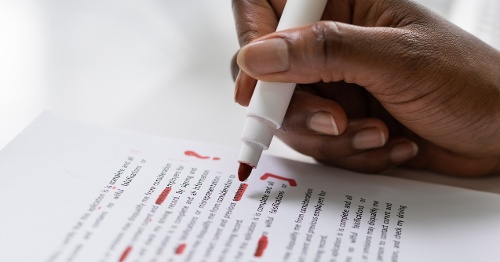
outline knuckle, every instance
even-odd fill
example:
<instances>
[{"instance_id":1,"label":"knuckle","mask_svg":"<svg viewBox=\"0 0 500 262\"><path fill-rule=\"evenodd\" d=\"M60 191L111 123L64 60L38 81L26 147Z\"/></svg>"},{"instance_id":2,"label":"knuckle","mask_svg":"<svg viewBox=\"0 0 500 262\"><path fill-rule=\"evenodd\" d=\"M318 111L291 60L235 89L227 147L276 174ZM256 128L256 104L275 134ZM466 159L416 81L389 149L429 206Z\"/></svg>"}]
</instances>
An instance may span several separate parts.
<instances>
[{"instance_id":1,"label":"knuckle","mask_svg":"<svg viewBox=\"0 0 500 262\"><path fill-rule=\"evenodd\" d=\"M339 56L342 46L342 33L336 22L330 21L322 21L314 24L311 28L314 40L311 51L314 55L311 57L316 61L307 61L309 64L314 65L314 70L321 73L323 82L329 82L334 81L331 71L332 66L339 62L335 61Z\"/></svg>"},{"instance_id":2,"label":"knuckle","mask_svg":"<svg viewBox=\"0 0 500 262\"><path fill-rule=\"evenodd\" d=\"M332 155L332 148L329 143L321 143L321 145L318 149L318 153L320 158L323 159L327 159L327 161L335 161L333 160L337 157Z\"/></svg>"},{"instance_id":3,"label":"knuckle","mask_svg":"<svg viewBox=\"0 0 500 262\"><path fill-rule=\"evenodd\" d=\"M260 33L257 27L256 29L252 21L248 20L240 20L236 25L236 31L237 33L240 46L243 46L249 43L260 36Z\"/></svg>"},{"instance_id":4,"label":"knuckle","mask_svg":"<svg viewBox=\"0 0 500 262\"><path fill-rule=\"evenodd\" d=\"M281 126L279 129L282 133L290 134L291 133L297 133L298 127L298 125L296 121L294 121L288 117L286 117Z\"/></svg>"},{"instance_id":5,"label":"knuckle","mask_svg":"<svg viewBox=\"0 0 500 262\"><path fill-rule=\"evenodd\" d=\"M338 138L328 137L324 137L324 138L317 148L317 157L327 163L331 163L331 165L336 165L336 163L341 162L345 157L349 153L345 151L345 145L343 145L342 140Z\"/></svg>"},{"instance_id":6,"label":"knuckle","mask_svg":"<svg viewBox=\"0 0 500 262\"><path fill-rule=\"evenodd\" d=\"M236 30L240 46L243 46L258 38L274 31L274 29L270 26L276 18L274 17L270 17L270 8L268 1L264 0L232 0L232 6Z\"/></svg>"},{"instance_id":7,"label":"knuckle","mask_svg":"<svg viewBox=\"0 0 500 262\"><path fill-rule=\"evenodd\" d=\"M409 71L413 72L420 69L428 64L428 60L435 60L435 58L440 56L437 49L433 44L429 44L427 40L421 35L409 30L399 30L400 34L395 37L394 42L394 46L398 48L391 49L392 52L395 52L396 56L404 62L403 64Z\"/></svg>"}]
</instances>

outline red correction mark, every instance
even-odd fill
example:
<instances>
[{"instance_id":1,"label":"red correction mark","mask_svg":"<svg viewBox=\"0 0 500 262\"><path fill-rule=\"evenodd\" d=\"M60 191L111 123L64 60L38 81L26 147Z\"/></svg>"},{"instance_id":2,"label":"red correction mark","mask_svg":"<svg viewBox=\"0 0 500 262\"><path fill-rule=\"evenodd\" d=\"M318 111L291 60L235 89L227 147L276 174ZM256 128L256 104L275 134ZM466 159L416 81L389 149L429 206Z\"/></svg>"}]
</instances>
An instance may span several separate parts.
<instances>
[{"instance_id":1,"label":"red correction mark","mask_svg":"<svg viewBox=\"0 0 500 262\"><path fill-rule=\"evenodd\" d=\"M171 187L166 187L158 197L155 202L155 204L160 205L163 203L171 191Z\"/></svg>"},{"instance_id":2,"label":"red correction mark","mask_svg":"<svg viewBox=\"0 0 500 262\"><path fill-rule=\"evenodd\" d=\"M210 159L210 156L204 156L200 155L197 153L193 151L192 151L189 150L184 152L185 155L195 157L201 159ZM213 157L212 160L220 160L220 158L218 157Z\"/></svg>"},{"instance_id":3,"label":"red correction mark","mask_svg":"<svg viewBox=\"0 0 500 262\"><path fill-rule=\"evenodd\" d=\"M293 187L297 186L296 180L284 177L269 173L264 173L266 174L262 175L260 179L263 180L265 180L272 177L277 179L282 180L289 182L290 186L294 186Z\"/></svg>"},{"instance_id":4,"label":"red correction mark","mask_svg":"<svg viewBox=\"0 0 500 262\"><path fill-rule=\"evenodd\" d=\"M124 262L131 251L132 250L132 246L128 246L124 251L120 257L119 260L119 262Z\"/></svg>"},{"instance_id":5,"label":"red correction mark","mask_svg":"<svg viewBox=\"0 0 500 262\"><path fill-rule=\"evenodd\" d=\"M261 236L261 237L258 242L256 251L255 252L254 256L256 257L260 257L262 256L264 252L267 247L268 243L268 237L266 236Z\"/></svg>"},{"instance_id":6,"label":"red correction mark","mask_svg":"<svg viewBox=\"0 0 500 262\"><path fill-rule=\"evenodd\" d=\"M187 244L183 243L181 244L176 248L175 253L175 254L180 255L183 253L186 247L186 245Z\"/></svg>"},{"instance_id":7,"label":"red correction mark","mask_svg":"<svg viewBox=\"0 0 500 262\"><path fill-rule=\"evenodd\" d=\"M245 183L241 183L233 199L233 201L240 201L243 196L243 195L246 190L248 186L249 185Z\"/></svg>"}]
</instances>

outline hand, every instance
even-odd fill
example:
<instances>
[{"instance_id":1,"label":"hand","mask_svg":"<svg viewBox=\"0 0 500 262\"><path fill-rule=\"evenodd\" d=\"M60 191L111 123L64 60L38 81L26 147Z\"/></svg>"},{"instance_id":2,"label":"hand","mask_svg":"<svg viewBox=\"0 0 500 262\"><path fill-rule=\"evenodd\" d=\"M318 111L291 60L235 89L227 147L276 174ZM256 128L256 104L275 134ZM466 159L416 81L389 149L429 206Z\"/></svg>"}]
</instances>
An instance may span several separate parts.
<instances>
[{"instance_id":1,"label":"hand","mask_svg":"<svg viewBox=\"0 0 500 262\"><path fill-rule=\"evenodd\" d=\"M363 172L379 172L396 165L430 170L458 176L473 176L500 173L500 52L421 6L410 1L370 0L332 0L328 2L321 22L280 32L274 32L284 5L285 0L232 0L238 38L242 47L233 62L233 70L241 69L236 79L235 101L242 105L248 105L257 79L266 81L293 82L298 84L281 128L277 133L278 137L297 151L313 157L320 162Z\"/></svg>"}]
</instances>

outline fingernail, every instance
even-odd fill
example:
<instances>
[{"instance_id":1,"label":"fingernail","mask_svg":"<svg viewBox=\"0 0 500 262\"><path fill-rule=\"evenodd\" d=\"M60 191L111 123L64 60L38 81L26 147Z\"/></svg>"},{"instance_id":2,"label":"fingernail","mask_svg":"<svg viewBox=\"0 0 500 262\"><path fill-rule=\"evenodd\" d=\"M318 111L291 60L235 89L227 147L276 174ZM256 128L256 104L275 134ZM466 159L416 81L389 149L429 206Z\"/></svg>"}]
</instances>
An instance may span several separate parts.
<instances>
[{"instance_id":1,"label":"fingernail","mask_svg":"<svg viewBox=\"0 0 500 262\"><path fill-rule=\"evenodd\" d=\"M416 143L412 142L402 142L393 146L390 153L390 158L393 163L401 163L406 161L416 156L418 152L418 147Z\"/></svg>"},{"instance_id":2,"label":"fingernail","mask_svg":"<svg viewBox=\"0 0 500 262\"><path fill-rule=\"evenodd\" d=\"M288 48L285 40L281 38L273 38L270 39L254 42L243 47L239 52L237 59L238 64L245 72L254 74L255 75L261 75L286 71L289 67Z\"/></svg>"},{"instance_id":3,"label":"fingernail","mask_svg":"<svg viewBox=\"0 0 500 262\"><path fill-rule=\"evenodd\" d=\"M238 74L235 80L235 84L234 99L235 103L238 103L238 94L241 78L241 73L242 75L241 69L238 73Z\"/></svg>"},{"instance_id":4,"label":"fingernail","mask_svg":"<svg viewBox=\"0 0 500 262\"><path fill-rule=\"evenodd\" d=\"M378 128L372 127L374 128L367 128L357 132L354 136L352 140L352 144L355 149L362 150L376 148L381 147L386 144L386 139L384 134L382 130Z\"/></svg>"},{"instance_id":5,"label":"fingernail","mask_svg":"<svg viewBox=\"0 0 500 262\"><path fill-rule=\"evenodd\" d=\"M338 135L339 133L336 123L332 115L332 114L325 112L316 112L310 119L308 124L310 129L317 132L324 134L333 135Z\"/></svg>"}]
</instances>

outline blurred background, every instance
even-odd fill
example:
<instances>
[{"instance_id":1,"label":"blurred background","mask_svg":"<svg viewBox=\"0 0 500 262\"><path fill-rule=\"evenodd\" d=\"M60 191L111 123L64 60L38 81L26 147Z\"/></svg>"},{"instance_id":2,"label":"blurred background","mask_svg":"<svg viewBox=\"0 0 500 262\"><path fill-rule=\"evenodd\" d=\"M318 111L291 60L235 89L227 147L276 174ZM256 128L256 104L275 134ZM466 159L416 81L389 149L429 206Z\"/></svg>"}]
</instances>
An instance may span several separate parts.
<instances>
[{"instance_id":1,"label":"blurred background","mask_svg":"<svg viewBox=\"0 0 500 262\"><path fill-rule=\"evenodd\" d=\"M210 142L236 145L243 120L243 110L233 102L232 78L229 73L229 62L238 45L235 35L230 0L212 1L199 0L167 1L163 0L143 1L78 0L74 1L56 0L1 0L0 5L0 30L2 34L0 44L0 146L4 145L37 116L41 111L46 110L93 123L159 135L203 140Z\"/></svg>"},{"instance_id":2,"label":"blurred background","mask_svg":"<svg viewBox=\"0 0 500 262\"><path fill-rule=\"evenodd\" d=\"M230 0L181 0L120 1L102 0L1 0L0 8L0 149L44 110L103 126L115 127L155 135L202 141L239 147L239 137L243 126L245 109L233 102L233 81L230 74L229 61L238 48ZM469 31L492 43L499 42L494 33L500 1L474 0L418 0L423 4ZM308 160L275 140L269 153L296 159Z\"/></svg>"}]
</instances>

